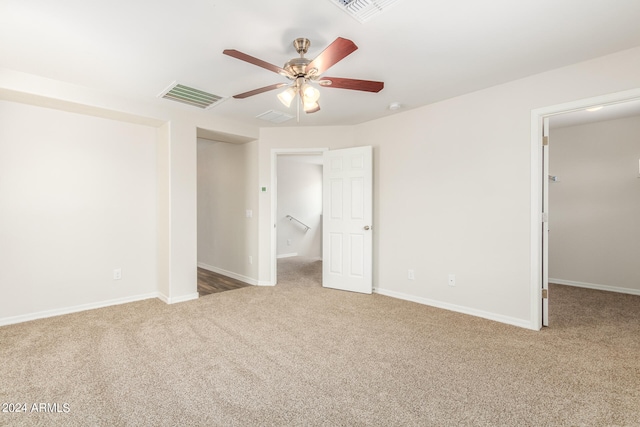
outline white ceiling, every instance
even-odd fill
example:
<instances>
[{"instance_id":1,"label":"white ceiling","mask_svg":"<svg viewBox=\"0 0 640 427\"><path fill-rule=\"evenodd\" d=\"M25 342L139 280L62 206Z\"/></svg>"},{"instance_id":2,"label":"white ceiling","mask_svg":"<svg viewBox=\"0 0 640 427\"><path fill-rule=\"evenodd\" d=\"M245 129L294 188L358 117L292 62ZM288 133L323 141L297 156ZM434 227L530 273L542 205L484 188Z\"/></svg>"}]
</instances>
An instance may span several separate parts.
<instances>
[{"instance_id":1,"label":"white ceiling","mask_svg":"<svg viewBox=\"0 0 640 427\"><path fill-rule=\"evenodd\" d=\"M624 118L636 116L640 116L640 99L605 105L599 105L588 108L552 116L549 122L550 128L559 128L571 126L581 125L589 123Z\"/></svg>"},{"instance_id":2,"label":"white ceiling","mask_svg":"<svg viewBox=\"0 0 640 427\"><path fill-rule=\"evenodd\" d=\"M312 41L307 57L313 58L338 36L353 40L360 48L324 74L331 76L385 81L385 88L378 94L321 87L320 112L302 116L299 125L351 125L396 113L388 109L389 103L400 102L402 111L545 71L640 45L640 0L457 0L445 1L403 0L363 25L326 0L243 0L115 0L98 2L83 0L0 0L0 66L159 104L174 103L156 97L174 81L227 97L286 80L283 76L221 54L224 49L236 49L278 66L297 56L291 44L295 37L307 37ZM291 113L276 99L277 90L242 100L229 98L206 113L258 126L296 126L296 119L277 125L254 118L272 108Z\"/></svg>"}]
</instances>

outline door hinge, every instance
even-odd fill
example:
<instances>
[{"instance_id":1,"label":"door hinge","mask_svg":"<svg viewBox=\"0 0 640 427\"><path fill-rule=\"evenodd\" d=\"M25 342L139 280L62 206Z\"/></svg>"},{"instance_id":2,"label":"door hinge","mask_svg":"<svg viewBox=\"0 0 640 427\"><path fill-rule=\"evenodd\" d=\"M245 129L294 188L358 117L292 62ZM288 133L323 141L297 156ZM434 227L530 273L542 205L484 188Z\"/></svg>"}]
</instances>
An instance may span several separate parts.
<instances>
[{"instance_id":1,"label":"door hinge","mask_svg":"<svg viewBox=\"0 0 640 427\"><path fill-rule=\"evenodd\" d=\"M548 221L548 213L544 212L541 215L542 224L543 223L547 223Z\"/></svg>"},{"instance_id":2,"label":"door hinge","mask_svg":"<svg viewBox=\"0 0 640 427\"><path fill-rule=\"evenodd\" d=\"M547 136L543 136L543 138L542 145L544 146L548 146L549 142L549 137Z\"/></svg>"},{"instance_id":3,"label":"door hinge","mask_svg":"<svg viewBox=\"0 0 640 427\"><path fill-rule=\"evenodd\" d=\"M542 299L547 299L548 297L548 289L542 289Z\"/></svg>"}]
</instances>

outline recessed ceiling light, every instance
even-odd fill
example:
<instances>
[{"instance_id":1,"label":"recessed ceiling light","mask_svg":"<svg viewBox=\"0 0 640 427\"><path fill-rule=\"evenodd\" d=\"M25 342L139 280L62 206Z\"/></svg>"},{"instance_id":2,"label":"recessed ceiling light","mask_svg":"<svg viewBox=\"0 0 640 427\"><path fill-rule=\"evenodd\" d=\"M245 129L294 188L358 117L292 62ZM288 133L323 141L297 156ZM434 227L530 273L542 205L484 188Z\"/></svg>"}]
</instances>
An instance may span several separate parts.
<instances>
[{"instance_id":1,"label":"recessed ceiling light","mask_svg":"<svg viewBox=\"0 0 640 427\"><path fill-rule=\"evenodd\" d=\"M401 104L397 102L394 102L390 104L388 108L393 111L397 110L401 108Z\"/></svg>"},{"instance_id":2,"label":"recessed ceiling light","mask_svg":"<svg viewBox=\"0 0 640 427\"><path fill-rule=\"evenodd\" d=\"M586 111L590 112L594 112L602 109L605 106L599 105L601 106L597 106L591 107L586 109Z\"/></svg>"}]
</instances>

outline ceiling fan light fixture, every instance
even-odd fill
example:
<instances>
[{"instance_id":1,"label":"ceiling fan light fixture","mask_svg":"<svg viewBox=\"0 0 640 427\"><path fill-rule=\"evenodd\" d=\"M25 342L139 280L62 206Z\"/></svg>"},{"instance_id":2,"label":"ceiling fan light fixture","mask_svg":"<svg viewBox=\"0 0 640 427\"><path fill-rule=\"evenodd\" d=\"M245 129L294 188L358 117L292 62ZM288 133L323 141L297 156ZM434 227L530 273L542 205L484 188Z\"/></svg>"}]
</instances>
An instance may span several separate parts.
<instances>
[{"instance_id":1,"label":"ceiling fan light fixture","mask_svg":"<svg viewBox=\"0 0 640 427\"><path fill-rule=\"evenodd\" d=\"M290 107L291 103L295 97L296 96L296 92L294 88L290 86L284 91L277 95L279 100L288 108Z\"/></svg>"},{"instance_id":2,"label":"ceiling fan light fixture","mask_svg":"<svg viewBox=\"0 0 640 427\"><path fill-rule=\"evenodd\" d=\"M315 102L311 102L307 103L308 102L303 103L303 108L306 114L307 113L312 113L316 112L320 110L320 107L317 101L313 101Z\"/></svg>"},{"instance_id":3,"label":"ceiling fan light fixture","mask_svg":"<svg viewBox=\"0 0 640 427\"><path fill-rule=\"evenodd\" d=\"M308 104L313 104L318 100L320 96L320 92L315 88L308 83L304 83L301 88L301 95L305 104L310 103Z\"/></svg>"}]
</instances>

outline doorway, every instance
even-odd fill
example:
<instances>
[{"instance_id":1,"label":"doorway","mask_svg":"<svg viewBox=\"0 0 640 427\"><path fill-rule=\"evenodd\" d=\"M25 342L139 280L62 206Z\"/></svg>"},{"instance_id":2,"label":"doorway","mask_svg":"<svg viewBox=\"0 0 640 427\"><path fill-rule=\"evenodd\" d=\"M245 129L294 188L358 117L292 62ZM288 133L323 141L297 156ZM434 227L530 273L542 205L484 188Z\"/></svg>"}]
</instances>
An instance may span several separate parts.
<instances>
[{"instance_id":1,"label":"doorway","mask_svg":"<svg viewBox=\"0 0 640 427\"><path fill-rule=\"evenodd\" d=\"M298 255L300 249L305 254L313 253L317 247L315 241L316 233L320 231L319 238L320 243L322 239L321 227L322 219L315 208L319 205L321 216L322 210L322 190L321 173L319 185L320 200L316 200L314 196L308 196L313 208L307 208L300 205L305 201L300 194L303 190L301 183L290 181L296 177L303 180L309 185L315 186L313 166L305 167L304 164L311 165L315 164L322 168L322 155L328 148L312 148L308 149L273 149L271 157L271 206L272 210L271 215L273 226L271 230L271 284L276 285L278 281L278 260ZM286 195L283 206L279 206L280 191L279 178L283 179L282 185L283 191ZM312 223L316 224L316 230L312 231ZM284 177L279 177L279 171L284 173ZM316 193L317 189L313 188L311 193ZM284 232L279 232L282 227ZM281 168L281 162L285 167Z\"/></svg>"},{"instance_id":2,"label":"doorway","mask_svg":"<svg viewBox=\"0 0 640 427\"><path fill-rule=\"evenodd\" d=\"M547 229L554 226L547 222L549 218L545 198L549 193L549 150L544 146L545 122L552 118L558 118L566 114L581 111L597 106L612 106L640 100L640 90L632 90L573 102L544 108L532 111L531 138L531 183L532 187L531 234L531 275L532 326L537 330L544 326L548 326L548 306L552 300L553 296L544 292L548 287L548 256L549 252ZM548 138L552 142L552 134Z\"/></svg>"},{"instance_id":3,"label":"doorway","mask_svg":"<svg viewBox=\"0 0 640 427\"><path fill-rule=\"evenodd\" d=\"M324 260L321 278L322 287L371 294L373 289L372 270L372 225L373 211L372 207L373 183L372 169L373 149L370 145L331 150L323 149L295 150L272 150L271 175L271 225L271 284L277 284L277 223L278 219L277 200L278 190L277 169L279 156L295 154L323 154L322 165L322 256ZM306 224L296 220L298 224L308 228ZM294 221L290 214L286 219Z\"/></svg>"},{"instance_id":4,"label":"doorway","mask_svg":"<svg viewBox=\"0 0 640 427\"><path fill-rule=\"evenodd\" d=\"M203 295L211 293L211 288L226 290L238 287L243 283L251 285L258 284L254 278L257 273L254 248L251 240L246 237L252 235L254 226L253 211L256 204L251 193L254 173L249 160L253 146L247 143L242 144L198 138L197 143L197 264L199 293Z\"/></svg>"},{"instance_id":5,"label":"doorway","mask_svg":"<svg viewBox=\"0 0 640 427\"><path fill-rule=\"evenodd\" d=\"M323 157L318 154L300 154L284 153L279 155L277 159L276 182L276 240L277 280L294 278L322 286L322 195Z\"/></svg>"}]
</instances>

